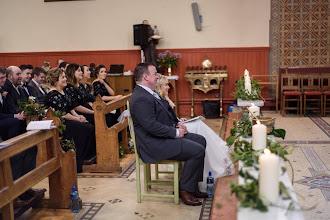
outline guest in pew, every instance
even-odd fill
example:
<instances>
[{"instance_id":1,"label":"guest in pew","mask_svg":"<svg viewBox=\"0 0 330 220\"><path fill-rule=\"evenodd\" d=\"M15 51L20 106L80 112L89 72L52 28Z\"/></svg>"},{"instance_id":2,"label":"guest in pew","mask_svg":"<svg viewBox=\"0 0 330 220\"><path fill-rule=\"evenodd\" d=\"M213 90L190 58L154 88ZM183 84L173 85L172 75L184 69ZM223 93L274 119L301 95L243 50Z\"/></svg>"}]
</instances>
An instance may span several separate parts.
<instances>
[{"instance_id":1,"label":"guest in pew","mask_svg":"<svg viewBox=\"0 0 330 220\"><path fill-rule=\"evenodd\" d=\"M92 105L95 100L95 96L93 94L93 87L91 83L87 82L90 78L91 71L87 65L83 65L80 67L83 73L83 77L81 81L80 82L79 88L78 88L82 96L82 98L88 105L84 106L91 109L92 109Z\"/></svg>"},{"instance_id":2,"label":"guest in pew","mask_svg":"<svg viewBox=\"0 0 330 220\"><path fill-rule=\"evenodd\" d=\"M33 68L31 65L27 65L23 64L18 67L21 69L22 73L21 74L21 82L23 94L24 97L28 99L30 97L35 97L35 102L38 103L38 99L33 95L36 93L35 89L30 86L29 84L32 78L32 72Z\"/></svg>"},{"instance_id":3,"label":"guest in pew","mask_svg":"<svg viewBox=\"0 0 330 220\"><path fill-rule=\"evenodd\" d=\"M27 125L20 122L25 121L25 115L21 113L14 114L13 111L14 107L12 105L8 100L7 94L2 89L6 81L6 77L4 68L0 67L0 135L3 140L7 140L15 137L22 133L22 130L26 130L21 126ZM36 164L37 147L33 147L10 158L11 167L12 167L13 180L17 179L29 172L35 168ZM43 189L33 189L31 188L24 193L19 197L15 199L13 203L15 208L21 207L27 205L28 201L23 201L31 198L31 197L43 194L47 190Z\"/></svg>"},{"instance_id":4,"label":"guest in pew","mask_svg":"<svg viewBox=\"0 0 330 220\"><path fill-rule=\"evenodd\" d=\"M181 175L179 187L179 193L183 202L188 205L201 205L202 203L198 198L206 198L207 194L199 191L198 182L203 181L203 175L204 161L206 141L204 137L200 135L188 132L186 126L180 123L168 102L158 96L155 91L157 84L158 75L155 67L151 64L145 63L141 63L135 68L134 73L135 80L137 84L133 92L130 100L131 114L133 121L136 137L137 151L142 160L146 163L153 163L168 159L173 160L186 161Z\"/></svg>"},{"instance_id":5,"label":"guest in pew","mask_svg":"<svg viewBox=\"0 0 330 220\"><path fill-rule=\"evenodd\" d=\"M122 95L115 95L115 93L106 79L107 75L107 70L105 66L106 65L100 64L95 68L94 73L96 77L97 78L93 81L94 95L95 96L99 95L101 96L103 101L106 102L118 99L122 97Z\"/></svg>"},{"instance_id":6,"label":"guest in pew","mask_svg":"<svg viewBox=\"0 0 330 220\"><path fill-rule=\"evenodd\" d=\"M77 172L82 172L82 167L84 159L87 159L87 155L91 154L91 152L95 152L95 127L87 121L85 117L76 113L74 109L76 107L69 96L69 95L64 92L64 89L67 85L67 80L65 74L62 70L58 68L54 68L47 72L46 80L50 88L50 92L46 95L45 100L45 106L54 108L54 109L66 113L64 117L66 128L63 134L63 138L71 140L72 139L74 140L76 148L77 168Z\"/></svg>"},{"instance_id":7,"label":"guest in pew","mask_svg":"<svg viewBox=\"0 0 330 220\"><path fill-rule=\"evenodd\" d=\"M44 68L36 66L38 67L34 67L32 73L32 79L29 84L30 87L33 88L32 92L34 97L36 97L36 102L41 105L45 104L44 103L44 99L47 93L45 89L44 89L42 85L44 85L45 82L46 72Z\"/></svg>"},{"instance_id":8,"label":"guest in pew","mask_svg":"<svg viewBox=\"0 0 330 220\"><path fill-rule=\"evenodd\" d=\"M104 102L108 102L114 100L120 99L123 95L115 95L114 91L109 84L106 79L107 75L107 70L105 66L106 65L100 64L95 68L94 73L97 78L93 82L94 97L95 96L100 95L102 99ZM109 113L114 115L111 116L111 120L110 124L113 125L117 123L117 120L120 115L120 112L118 108L114 113ZM109 120L107 117L107 121Z\"/></svg>"},{"instance_id":9,"label":"guest in pew","mask_svg":"<svg viewBox=\"0 0 330 220\"><path fill-rule=\"evenodd\" d=\"M64 61L59 64L59 68L62 69L63 72L65 72L67 67L69 64L70 63Z\"/></svg>"},{"instance_id":10,"label":"guest in pew","mask_svg":"<svg viewBox=\"0 0 330 220\"><path fill-rule=\"evenodd\" d=\"M2 86L3 90L8 91L7 100L12 104L13 108L12 110L15 114L19 112L19 106L18 101L25 96L24 95L21 85L21 72L22 72L19 67L15 66L9 66L6 70L7 79L3 87Z\"/></svg>"},{"instance_id":11,"label":"guest in pew","mask_svg":"<svg viewBox=\"0 0 330 220\"><path fill-rule=\"evenodd\" d=\"M209 171L211 171L213 176L215 179L220 177L234 174L234 166L231 160L228 155L228 147L225 141L220 138L218 134L217 134L200 119L190 122L184 123L187 128L189 132L195 133L201 135L205 138L207 142L205 154L204 165L204 172L203 170L204 177L208 176ZM159 74L159 78L157 82L157 91L160 96L168 102L172 109L176 106L170 99L168 95L169 83L166 76ZM206 191L206 178L200 183L200 188L202 191ZM178 119L183 122L187 120L186 118Z\"/></svg>"},{"instance_id":12,"label":"guest in pew","mask_svg":"<svg viewBox=\"0 0 330 220\"><path fill-rule=\"evenodd\" d=\"M76 107L74 109L77 113L84 116L90 123L94 124L94 113L93 109L88 107L89 106L85 99L83 99L83 93L82 95L79 89L79 84L80 82L83 78L83 74L79 65L75 63L71 63L73 64L69 64L66 70L67 85L64 89L64 91L69 97Z\"/></svg>"}]
</instances>

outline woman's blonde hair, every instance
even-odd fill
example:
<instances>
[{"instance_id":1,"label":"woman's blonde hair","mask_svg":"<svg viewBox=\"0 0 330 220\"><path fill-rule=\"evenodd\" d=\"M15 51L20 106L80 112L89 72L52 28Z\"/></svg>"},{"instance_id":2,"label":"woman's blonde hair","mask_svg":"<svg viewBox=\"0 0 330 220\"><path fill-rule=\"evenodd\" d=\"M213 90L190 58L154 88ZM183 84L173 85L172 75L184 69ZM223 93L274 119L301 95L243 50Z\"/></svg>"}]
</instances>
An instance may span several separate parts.
<instances>
[{"instance_id":1,"label":"woman's blonde hair","mask_svg":"<svg viewBox=\"0 0 330 220\"><path fill-rule=\"evenodd\" d=\"M167 96L169 95L162 94L161 87L162 86L167 84L168 82L168 80L164 75L158 74L159 78L157 81L157 85L156 90L160 95L163 98L168 101L170 106L173 108L175 107L175 105L172 100L171 101L169 97Z\"/></svg>"},{"instance_id":2,"label":"woman's blonde hair","mask_svg":"<svg viewBox=\"0 0 330 220\"><path fill-rule=\"evenodd\" d=\"M46 77L46 81L49 87L51 86L55 86L55 83L59 81L59 78L62 73L63 75L63 73L62 69L58 68L54 68L49 70L48 69Z\"/></svg>"}]
</instances>

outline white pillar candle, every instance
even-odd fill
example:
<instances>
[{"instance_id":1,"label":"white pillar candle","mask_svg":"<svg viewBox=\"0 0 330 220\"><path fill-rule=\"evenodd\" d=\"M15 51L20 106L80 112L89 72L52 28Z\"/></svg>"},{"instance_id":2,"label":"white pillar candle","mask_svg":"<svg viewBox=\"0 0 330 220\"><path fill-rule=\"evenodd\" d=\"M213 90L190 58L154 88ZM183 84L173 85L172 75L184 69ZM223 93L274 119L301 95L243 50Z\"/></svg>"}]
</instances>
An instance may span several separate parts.
<instances>
[{"instance_id":1,"label":"white pillar candle","mask_svg":"<svg viewBox=\"0 0 330 220\"><path fill-rule=\"evenodd\" d=\"M249 76L249 72L246 68L244 72L244 77Z\"/></svg>"},{"instance_id":2,"label":"white pillar candle","mask_svg":"<svg viewBox=\"0 0 330 220\"><path fill-rule=\"evenodd\" d=\"M250 104L252 105L248 108L249 110L249 114L251 121L253 117L253 114L252 116L251 111L254 115L255 116L259 116L260 114L260 108L253 103Z\"/></svg>"},{"instance_id":3,"label":"white pillar candle","mask_svg":"<svg viewBox=\"0 0 330 220\"><path fill-rule=\"evenodd\" d=\"M247 90L250 94L251 92L251 82L249 81L247 82L246 80L245 85L245 90Z\"/></svg>"},{"instance_id":4,"label":"white pillar candle","mask_svg":"<svg viewBox=\"0 0 330 220\"><path fill-rule=\"evenodd\" d=\"M261 124L259 120L257 120L257 124L253 125L252 128L252 148L255 150L263 150L265 147L266 149L267 137L267 128L265 125Z\"/></svg>"},{"instance_id":5,"label":"white pillar candle","mask_svg":"<svg viewBox=\"0 0 330 220\"><path fill-rule=\"evenodd\" d=\"M263 155L262 153L259 157L259 196L263 201L266 204L276 204L278 200L279 196L279 158L276 154L271 153L269 149L265 149Z\"/></svg>"}]
</instances>

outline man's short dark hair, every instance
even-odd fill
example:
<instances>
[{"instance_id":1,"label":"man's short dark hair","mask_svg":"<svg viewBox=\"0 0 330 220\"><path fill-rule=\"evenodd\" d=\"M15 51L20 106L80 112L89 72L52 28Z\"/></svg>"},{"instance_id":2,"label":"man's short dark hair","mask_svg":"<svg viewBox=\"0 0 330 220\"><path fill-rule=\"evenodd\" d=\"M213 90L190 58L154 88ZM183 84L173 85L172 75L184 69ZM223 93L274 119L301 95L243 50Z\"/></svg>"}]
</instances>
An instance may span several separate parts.
<instances>
[{"instance_id":1,"label":"man's short dark hair","mask_svg":"<svg viewBox=\"0 0 330 220\"><path fill-rule=\"evenodd\" d=\"M59 68L65 68L67 64L70 64L68 62L62 61L64 62L60 63Z\"/></svg>"},{"instance_id":2,"label":"man's short dark hair","mask_svg":"<svg viewBox=\"0 0 330 220\"><path fill-rule=\"evenodd\" d=\"M32 76L33 78L35 74L36 75L38 76L42 73L44 73L46 76L46 72L45 69L41 68L43 67L36 66L38 67L34 67L32 72Z\"/></svg>"},{"instance_id":3,"label":"man's short dark hair","mask_svg":"<svg viewBox=\"0 0 330 220\"><path fill-rule=\"evenodd\" d=\"M1 65L0 67L0 73L5 74L5 67L4 69Z\"/></svg>"},{"instance_id":4,"label":"man's short dark hair","mask_svg":"<svg viewBox=\"0 0 330 220\"><path fill-rule=\"evenodd\" d=\"M135 81L142 81L143 75L145 73L149 75L150 73L148 67L150 66L154 66L150 63L141 63L137 65L134 71L134 75Z\"/></svg>"},{"instance_id":5,"label":"man's short dark hair","mask_svg":"<svg viewBox=\"0 0 330 220\"><path fill-rule=\"evenodd\" d=\"M28 65L24 64L20 65L19 68L20 68L22 72L27 69L33 69L33 66L29 64Z\"/></svg>"}]
</instances>

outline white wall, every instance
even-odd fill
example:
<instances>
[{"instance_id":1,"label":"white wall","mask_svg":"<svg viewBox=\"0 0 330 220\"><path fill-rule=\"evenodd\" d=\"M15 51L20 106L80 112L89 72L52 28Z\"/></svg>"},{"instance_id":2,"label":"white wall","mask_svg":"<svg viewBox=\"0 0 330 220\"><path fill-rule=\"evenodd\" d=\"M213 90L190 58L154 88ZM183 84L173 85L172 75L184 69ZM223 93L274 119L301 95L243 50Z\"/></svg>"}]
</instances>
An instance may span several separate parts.
<instances>
[{"instance_id":1,"label":"white wall","mask_svg":"<svg viewBox=\"0 0 330 220\"><path fill-rule=\"evenodd\" d=\"M42 0L0 0L1 11L0 16L0 52L22 52L55 51L104 50L140 49L133 45L133 24L141 23L143 19L148 19L151 25L157 25L161 35L164 37L156 48L202 48L225 47L248 47L269 46L270 0L93 0L58 2L50 2L46 3ZM203 16L202 31L195 31L191 5L192 2L197 2L199 6L199 12Z\"/></svg>"}]
</instances>

